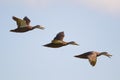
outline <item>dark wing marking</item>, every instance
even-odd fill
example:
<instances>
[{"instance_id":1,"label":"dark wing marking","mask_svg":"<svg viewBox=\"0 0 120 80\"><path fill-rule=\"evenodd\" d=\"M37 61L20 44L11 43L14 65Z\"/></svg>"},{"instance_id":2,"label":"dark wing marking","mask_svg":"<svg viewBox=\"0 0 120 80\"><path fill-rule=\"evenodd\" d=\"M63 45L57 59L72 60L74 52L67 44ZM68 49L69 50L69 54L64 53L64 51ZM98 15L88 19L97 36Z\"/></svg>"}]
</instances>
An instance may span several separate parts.
<instances>
[{"instance_id":1,"label":"dark wing marking","mask_svg":"<svg viewBox=\"0 0 120 80\"><path fill-rule=\"evenodd\" d=\"M23 19L24 20L25 20L27 25L29 25L31 21L30 20L26 15Z\"/></svg>"},{"instance_id":2,"label":"dark wing marking","mask_svg":"<svg viewBox=\"0 0 120 80\"><path fill-rule=\"evenodd\" d=\"M53 40L59 40L63 41L64 36L64 32L59 32Z\"/></svg>"},{"instance_id":3,"label":"dark wing marking","mask_svg":"<svg viewBox=\"0 0 120 80\"><path fill-rule=\"evenodd\" d=\"M88 57L91 53L92 55L92 52L87 52L79 55L75 55L75 57L81 58L88 59Z\"/></svg>"},{"instance_id":4,"label":"dark wing marking","mask_svg":"<svg viewBox=\"0 0 120 80\"><path fill-rule=\"evenodd\" d=\"M88 54L82 54L78 55L74 55L76 56L74 57L81 58L87 59L88 58Z\"/></svg>"}]
</instances>

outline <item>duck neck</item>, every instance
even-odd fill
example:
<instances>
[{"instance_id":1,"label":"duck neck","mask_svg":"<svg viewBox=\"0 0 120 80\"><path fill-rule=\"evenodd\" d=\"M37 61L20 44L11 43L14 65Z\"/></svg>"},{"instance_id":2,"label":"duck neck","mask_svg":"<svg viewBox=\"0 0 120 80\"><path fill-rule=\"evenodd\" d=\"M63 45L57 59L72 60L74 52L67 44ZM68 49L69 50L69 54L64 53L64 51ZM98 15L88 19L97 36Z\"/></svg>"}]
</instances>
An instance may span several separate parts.
<instances>
[{"instance_id":1,"label":"duck neck","mask_svg":"<svg viewBox=\"0 0 120 80\"><path fill-rule=\"evenodd\" d=\"M71 41L69 42L67 42L66 45L72 44L74 42Z\"/></svg>"},{"instance_id":2,"label":"duck neck","mask_svg":"<svg viewBox=\"0 0 120 80\"><path fill-rule=\"evenodd\" d=\"M102 52L98 54L98 56L105 55L106 55L106 52Z\"/></svg>"},{"instance_id":3,"label":"duck neck","mask_svg":"<svg viewBox=\"0 0 120 80\"><path fill-rule=\"evenodd\" d=\"M34 26L33 25L32 30L38 28L38 26Z\"/></svg>"}]
</instances>

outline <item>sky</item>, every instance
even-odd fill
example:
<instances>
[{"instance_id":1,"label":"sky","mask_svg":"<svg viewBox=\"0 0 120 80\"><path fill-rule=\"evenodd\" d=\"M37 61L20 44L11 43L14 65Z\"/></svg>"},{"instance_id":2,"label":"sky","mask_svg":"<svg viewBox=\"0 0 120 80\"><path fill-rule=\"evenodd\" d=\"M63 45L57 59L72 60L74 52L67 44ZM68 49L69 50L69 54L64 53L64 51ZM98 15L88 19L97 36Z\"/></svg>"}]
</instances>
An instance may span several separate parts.
<instances>
[{"instance_id":1,"label":"sky","mask_svg":"<svg viewBox=\"0 0 120 80\"><path fill-rule=\"evenodd\" d=\"M119 55L120 51L120 26L120 0L56 0L2 0L0 3L1 7L0 8L1 11L0 16L0 21L1 25L0 34L1 38L0 43L0 80L119 80L120 78L119 73L120 75L120 71L119 69L120 65L119 61L120 61ZM17 27L15 21L12 20L12 15L17 17L22 18L27 15L31 20L31 25L35 25L39 24L45 26L45 30L41 30L37 29L24 33L16 33L10 32L11 29L15 29ZM102 56L98 57L97 63L95 67L92 67L87 60L75 58L74 55L82 54L82 53L90 51L97 51L99 52L106 51L113 55L111 58L106 58L108 57ZM41 46L48 43L55 37L57 33L63 31L64 31L65 35L64 41L68 41L73 41L78 42L79 46L70 45L55 49Z\"/></svg>"}]
</instances>

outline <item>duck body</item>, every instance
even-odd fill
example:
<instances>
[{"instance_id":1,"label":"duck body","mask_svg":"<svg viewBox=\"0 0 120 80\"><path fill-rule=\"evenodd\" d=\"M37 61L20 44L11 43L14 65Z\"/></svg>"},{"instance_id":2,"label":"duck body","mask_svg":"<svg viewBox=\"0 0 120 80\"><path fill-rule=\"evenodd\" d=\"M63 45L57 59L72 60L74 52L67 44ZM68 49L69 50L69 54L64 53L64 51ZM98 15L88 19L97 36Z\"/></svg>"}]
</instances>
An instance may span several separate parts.
<instances>
[{"instance_id":1,"label":"duck body","mask_svg":"<svg viewBox=\"0 0 120 80\"><path fill-rule=\"evenodd\" d=\"M13 32L21 33L26 32L31 30L33 30L27 27L22 27L24 28L17 28L13 30L9 30L12 32Z\"/></svg>"},{"instance_id":2,"label":"duck body","mask_svg":"<svg viewBox=\"0 0 120 80\"><path fill-rule=\"evenodd\" d=\"M64 46L68 45L67 44L66 42L59 40L53 40L52 42L45 45L42 45L46 47L57 48Z\"/></svg>"},{"instance_id":3,"label":"duck body","mask_svg":"<svg viewBox=\"0 0 120 80\"><path fill-rule=\"evenodd\" d=\"M65 45L61 43L59 44L50 43L43 46L53 48L58 48L64 46L65 46Z\"/></svg>"}]
</instances>

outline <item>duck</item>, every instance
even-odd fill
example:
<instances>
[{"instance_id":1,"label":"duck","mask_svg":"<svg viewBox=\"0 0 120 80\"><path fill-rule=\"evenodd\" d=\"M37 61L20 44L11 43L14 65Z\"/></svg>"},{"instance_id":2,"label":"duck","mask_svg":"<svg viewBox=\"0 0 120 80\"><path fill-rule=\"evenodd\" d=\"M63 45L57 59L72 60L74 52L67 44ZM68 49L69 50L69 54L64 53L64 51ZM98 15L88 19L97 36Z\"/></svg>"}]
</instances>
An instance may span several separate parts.
<instances>
[{"instance_id":1,"label":"duck","mask_svg":"<svg viewBox=\"0 0 120 80\"><path fill-rule=\"evenodd\" d=\"M21 33L29 31L36 29L36 28L41 29L42 29L43 31L44 27L40 25L32 26L30 24L31 20L26 16L22 19L18 18L14 16L12 18L15 22L16 20L17 28L9 31L12 32L16 32Z\"/></svg>"},{"instance_id":2,"label":"duck","mask_svg":"<svg viewBox=\"0 0 120 80\"><path fill-rule=\"evenodd\" d=\"M63 41L65 34L64 36L64 31L58 33L57 34L51 42L52 43L50 43L43 45L44 47L55 48L59 48L63 46L70 45L68 44L75 45L79 45L77 43L73 41L67 42Z\"/></svg>"},{"instance_id":3,"label":"duck","mask_svg":"<svg viewBox=\"0 0 120 80\"><path fill-rule=\"evenodd\" d=\"M97 61L97 57L101 56L102 55L106 56L110 58L112 55L107 52L102 52L92 51L88 51L90 52L85 52L85 53L78 55L73 56L77 58L88 59L90 64L93 66L95 66Z\"/></svg>"}]
</instances>

